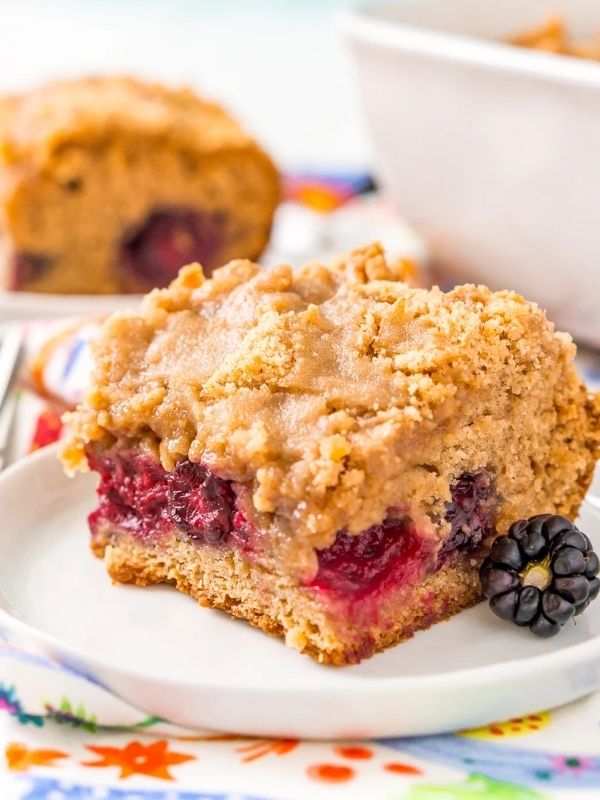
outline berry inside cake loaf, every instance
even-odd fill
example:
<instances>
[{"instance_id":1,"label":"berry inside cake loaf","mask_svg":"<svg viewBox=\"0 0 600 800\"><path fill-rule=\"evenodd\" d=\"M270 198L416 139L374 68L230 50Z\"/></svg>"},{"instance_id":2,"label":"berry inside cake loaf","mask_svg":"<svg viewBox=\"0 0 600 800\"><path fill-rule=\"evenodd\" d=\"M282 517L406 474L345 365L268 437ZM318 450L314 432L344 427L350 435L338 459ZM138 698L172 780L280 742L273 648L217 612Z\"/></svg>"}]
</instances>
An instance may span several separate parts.
<instances>
[{"instance_id":1,"label":"berry inside cake loaf","mask_svg":"<svg viewBox=\"0 0 600 800\"><path fill-rule=\"evenodd\" d=\"M0 99L0 285L7 289L64 293L144 292L171 282L182 265L201 260L207 272L232 258L257 258L266 244L279 194L278 172L268 155L217 105L203 101L189 90L177 90L124 78L98 78L56 83L20 97Z\"/></svg>"},{"instance_id":2,"label":"berry inside cake loaf","mask_svg":"<svg viewBox=\"0 0 600 800\"><path fill-rule=\"evenodd\" d=\"M541 310L514 293L466 285L449 292L415 289L400 281L375 244L354 252L329 268L315 263L294 272L286 265L263 272L250 261L233 261L206 279L197 264L184 269L168 289L152 291L137 314L117 314L107 321L97 344L93 391L71 419L72 433L62 455L68 469L90 467L99 473L98 506L89 516L93 548L115 580L140 584L170 583L199 600L250 622L322 662L340 665L358 661L476 603L480 596L478 569L494 538L516 518L543 512L575 515L590 480L600 444L600 402L586 391L572 366L574 347L568 335L556 332Z\"/></svg>"}]
</instances>

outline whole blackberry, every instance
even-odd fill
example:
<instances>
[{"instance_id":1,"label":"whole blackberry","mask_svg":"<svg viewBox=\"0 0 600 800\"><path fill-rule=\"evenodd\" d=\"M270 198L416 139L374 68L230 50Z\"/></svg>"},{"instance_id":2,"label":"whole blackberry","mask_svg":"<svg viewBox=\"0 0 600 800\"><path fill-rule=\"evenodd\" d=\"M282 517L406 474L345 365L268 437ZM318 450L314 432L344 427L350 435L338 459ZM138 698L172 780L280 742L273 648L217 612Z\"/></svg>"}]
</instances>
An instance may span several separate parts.
<instances>
[{"instance_id":1,"label":"whole blackberry","mask_svg":"<svg viewBox=\"0 0 600 800\"><path fill-rule=\"evenodd\" d=\"M600 592L600 561L587 536L564 516L542 514L514 522L506 535L496 540L480 569L482 591L494 613L501 618L530 629L535 635L546 638L556 635L568 620L584 611Z\"/></svg>"}]
</instances>

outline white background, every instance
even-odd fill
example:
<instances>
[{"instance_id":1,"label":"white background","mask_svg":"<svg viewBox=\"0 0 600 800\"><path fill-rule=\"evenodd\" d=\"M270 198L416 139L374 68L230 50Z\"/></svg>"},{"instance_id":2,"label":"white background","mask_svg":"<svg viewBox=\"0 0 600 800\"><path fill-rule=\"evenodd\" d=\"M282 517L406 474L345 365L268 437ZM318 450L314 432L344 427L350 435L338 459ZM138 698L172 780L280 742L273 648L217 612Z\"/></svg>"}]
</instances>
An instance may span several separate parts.
<instances>
[{"instance_id":1,"label":"white background","mask_svg":"<svg viewBox=\"0 0 600 800\"><path fill-rule=\"evenodd\" d=\"M355 98L352 66L334 21L351 0L179 0L0 0L0 91L19 90L51 78L67 75L129 72L165 80L192 84L234 111L288 169L308 167L363 168L369 159Z\"/></svg>"}]
</instances>

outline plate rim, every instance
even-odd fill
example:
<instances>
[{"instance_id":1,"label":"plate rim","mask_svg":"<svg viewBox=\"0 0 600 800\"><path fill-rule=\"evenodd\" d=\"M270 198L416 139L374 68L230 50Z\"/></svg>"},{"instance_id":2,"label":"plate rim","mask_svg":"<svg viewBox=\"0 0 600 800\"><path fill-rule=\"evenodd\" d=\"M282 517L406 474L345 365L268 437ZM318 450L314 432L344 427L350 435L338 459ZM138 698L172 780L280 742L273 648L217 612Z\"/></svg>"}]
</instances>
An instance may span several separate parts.
<instances>
[{"instance_id":1,"label":"plate rim","mask_svg":"<svg viewBox=\"0 0 600 800\"><path fill-rule=\"evenodd\" d=\"M337 684L332 683L325 686L304 686L302 682L276 685L264 684L260 687L260 693L275 697L292 692L312 696L325 691L329 694L342 694L359 689L363 695L388 695L391 689L406 691L426 691L462 687L467 683L472 691L518 675L520 679L529 678L533 672L541 680L540 669L555 672L574 663L580 665L595 660L600 664L600 633L586 640L557 650L496 663L428 675L394 676L379 676L368 675L355 677L348 674L348 668L329 667L322 664L315 665L331 674L344 674L345 678ZM46 646L59 653L64 652L75 661L96 666L104 673L116 673L131 680L155 681L167 686L175 686L179 689L229 691L256 693L256 685L244 683L234 684L230 681L220 682L208 677L198 681L173 677L124 666L108 658L87 654L83 649L39 628L15 615L0 605L0 624ZM0 473L0 490L5 482L26 473L40 462L46 469L50 464L62 469L57 456L60 446L60 441L27 455L12 464ZM78 480L79 473L73 478L63 473L65 480ZM2 524L0 520L0 553L2 546ZM597 509L591 507L593 514L598 515ZM298 652L297 657L308 658Z\"/></svg>"},{"instance_id":2,"label":"plate rim","mask_svg":"<svg viewBox=\"0 0 600 800\"><path fill-rule=\"evenodd\" d=\"M0 288L0 317L7 319L53 319L57 317L74 317L102 315L109 314L113 311L119 311L138 308L145 295L140 293L97 293L79 294L13 291Z\"/></svg>"}]
</instances>

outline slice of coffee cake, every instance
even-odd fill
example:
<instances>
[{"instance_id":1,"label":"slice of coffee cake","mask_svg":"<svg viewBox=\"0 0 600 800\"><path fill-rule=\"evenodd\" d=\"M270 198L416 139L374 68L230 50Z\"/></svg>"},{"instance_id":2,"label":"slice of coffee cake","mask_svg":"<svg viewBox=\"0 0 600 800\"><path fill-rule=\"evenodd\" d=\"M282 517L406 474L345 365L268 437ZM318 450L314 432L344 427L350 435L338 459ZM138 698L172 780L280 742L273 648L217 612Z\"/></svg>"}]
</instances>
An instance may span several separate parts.
<instances>
[{"instance_id":1,"label":"slice of coffee cake","mask_svg":"<svg viewBox=\"0 0 600 800\"><path fill-rule=\"evenodd\" d=\"M475 603L480 595L478 568L492 540L516 518L549 511L574 516L588 486L600 445L600 403L583 386L572 365L575 349L568 335L556 332L541 310L514 293L466 285L447 293L417 289L397 281L380 248L372 244L328 268L312 263L294 273L287 265L266 271L247 261L231 262L206 280L197 264L183 269L170 288L150 293L138 314L117 314L107 321L98 342L92 393L72 418L72 434L62 456L69 469L89 466L99 473L99 504L89 517L93 548L115 580L140 584L168 582L201 601L246 620L324 663L353 663Z\"/></svg>"}]
</instances>

